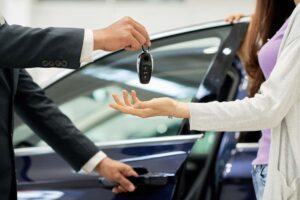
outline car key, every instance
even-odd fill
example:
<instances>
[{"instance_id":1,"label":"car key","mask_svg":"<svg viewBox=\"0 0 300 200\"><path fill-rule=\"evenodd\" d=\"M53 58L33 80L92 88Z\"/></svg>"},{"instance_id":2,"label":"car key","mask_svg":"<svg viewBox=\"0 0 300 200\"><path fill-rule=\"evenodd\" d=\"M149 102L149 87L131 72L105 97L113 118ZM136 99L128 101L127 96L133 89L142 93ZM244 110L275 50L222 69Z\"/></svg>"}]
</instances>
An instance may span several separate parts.
<instances>
[{"instance_id":1,"label":"car key","mask_svg":"<svg viewBox=\"0 0 300 200\"><path fill-rule=\"evenodd\" d=\"M149 52L149 48L146 50L142 47L143 52L138 56L137 65L137 70L140 82L140 83L144 84L148 84L150 81L152 75L153 69L153 58L151 54Z\"/></svg>"}]
</instances>

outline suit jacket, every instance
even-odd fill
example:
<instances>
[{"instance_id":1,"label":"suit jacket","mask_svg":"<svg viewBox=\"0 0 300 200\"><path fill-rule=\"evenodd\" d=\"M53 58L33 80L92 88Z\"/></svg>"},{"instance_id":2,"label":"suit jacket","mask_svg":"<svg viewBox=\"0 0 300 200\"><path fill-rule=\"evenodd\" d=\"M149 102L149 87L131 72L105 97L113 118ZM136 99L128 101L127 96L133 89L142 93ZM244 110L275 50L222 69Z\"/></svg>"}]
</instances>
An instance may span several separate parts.
<instances>
[{"instance_id":1,"label":"suit jacket","mask_svg":"<svg viewBox=\"0 0 300 200\"><path fill-rule=\"evenodd\" d=\"M52 100L48 98L40 87L35 83L27 72L22 68L33 67L58 67L75 69L80 67L80 58L84 34L84 29L53 28L41 29L24 27L3 23L0 27L0 157L1 161L0 168L0 200L16 199L15 165L12 139L13 135L13 111L15 110L28 125L72 166L75 170L79 170L88 160L98 152L97 147L78 130L72 123L57 107Z\"/></svg>"}]
</instances>

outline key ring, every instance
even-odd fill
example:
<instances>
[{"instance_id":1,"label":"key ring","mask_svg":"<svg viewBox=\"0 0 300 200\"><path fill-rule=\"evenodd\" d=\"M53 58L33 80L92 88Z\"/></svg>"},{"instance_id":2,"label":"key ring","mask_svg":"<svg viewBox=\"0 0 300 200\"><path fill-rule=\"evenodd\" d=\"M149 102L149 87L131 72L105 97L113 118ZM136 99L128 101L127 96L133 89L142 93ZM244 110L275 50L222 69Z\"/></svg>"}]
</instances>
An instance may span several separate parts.
<instances>
[{"instance_id":1,"label":"key ring","mask_svg":"<svg viewBox=\"0 0 300 200\"><path fill-rule=\"evenodd\" d=\"M143 45L142 47L142 49L144 52L148 52L150 50L150 46L149 48L148 46L146 51Z\"/></svg>"}]
</instances>

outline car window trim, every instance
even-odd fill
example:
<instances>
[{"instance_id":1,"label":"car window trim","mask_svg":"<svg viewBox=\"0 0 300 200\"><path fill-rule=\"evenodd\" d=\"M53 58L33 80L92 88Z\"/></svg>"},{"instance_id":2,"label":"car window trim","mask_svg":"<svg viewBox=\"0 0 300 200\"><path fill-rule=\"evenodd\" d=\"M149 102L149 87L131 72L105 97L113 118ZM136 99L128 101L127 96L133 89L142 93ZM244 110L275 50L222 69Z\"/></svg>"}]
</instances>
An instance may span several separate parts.
<instances>
[{"instance_id":1,"label":"car window trim","mask_svg":"<svg viewBox=\"0 0 300 200\"><path fill-rule=\"evenodd\" d=\"M192 135L178 135L162 137L154 138L156 137L150 138L145 138L128 140L124 140L107 142L103 142L95 143L95 145L101 149L112 148L118 146L116 147L121 147L125 146L127 147L139 145L143 144L143 146L147 145L151 145L153 143L172 142L172 143L176 142L189 141L189 140L193 141L197 139L197 140L203 138L203 134L196 134ZM54 151L51 147L47 146L48 147L35 147L19 148L15 149L15 155L18 156L26 156L41 155L45 154L54 153Z\"/></svg>"},{"instance_id":2,"label":"car window trim","mask_svg":"<svg viewBox=\"0 0 300 200\"><path fill-rule=\"evenodd\" d=\"M236 145L236 149L237 151L252 150L257 150L259 146L259 143L237 143Z\"/></svg>"}]
</instances>

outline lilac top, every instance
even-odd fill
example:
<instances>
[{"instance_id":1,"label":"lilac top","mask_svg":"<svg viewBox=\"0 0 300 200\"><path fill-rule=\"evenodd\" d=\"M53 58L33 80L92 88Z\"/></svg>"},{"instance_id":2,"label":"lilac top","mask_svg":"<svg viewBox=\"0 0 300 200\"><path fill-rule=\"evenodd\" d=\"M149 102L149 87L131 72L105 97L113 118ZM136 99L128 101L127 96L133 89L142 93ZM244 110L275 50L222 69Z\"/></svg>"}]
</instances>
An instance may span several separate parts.
<instances>
[{"instance_id":1,"label":"lilac top","mask_svg":"<svg viewBox=\"0 0 300 200\"><path fill-rule=\"evenodd\" d=\"M287 20L277 33L262 47L258 55L258 58L260 66L264 75L265 79L268 79L277 61L277 59L281 43L286 29L288 24L288 20ZM264 129L266 130L262 130L262 136L260 140L259 141L259 147L256 159L251 163L254 165L268 164L271 138L271 130L269 129Z\"/></svg>"}]
</instances>

